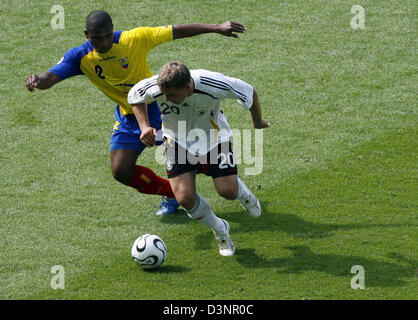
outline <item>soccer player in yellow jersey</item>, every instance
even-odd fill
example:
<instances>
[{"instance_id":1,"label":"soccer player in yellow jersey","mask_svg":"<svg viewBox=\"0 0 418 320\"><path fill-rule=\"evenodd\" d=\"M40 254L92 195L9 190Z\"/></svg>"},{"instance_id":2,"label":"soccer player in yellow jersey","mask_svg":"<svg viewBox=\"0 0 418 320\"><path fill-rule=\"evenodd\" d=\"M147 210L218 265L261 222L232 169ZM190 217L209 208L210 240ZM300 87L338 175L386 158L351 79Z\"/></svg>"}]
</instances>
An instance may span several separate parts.
<instances>
[{"instance_id":1,"label":"soccer player in yellow jersey","mask_svg":"<svg viewBox=\"0 0 418 320\"><path fill-rule=\"evenodd\" d=\"M32 74L25 79L26 87L32 92L36 89L48 89L60 81L76 75L84 75L96 86L110 98L117 103L115 110L115 124L112 131L110 146L111 167L113 176L116 180L145 194L154 194L163 196L160 208L155 214L159 215L173 213L179 206L171 189L169 181L158 176L150 169L137 164L137 159L146 146L140 140L141 130L130 106L127 101L127 95L131 87L143 79L149 78L153 75L147 61L147 54L153 48L165 42L206 33L218 33L222 35L238 38L237 33L245 32L245 27L241 24L229 21L222 24L190 24L153 27L140 27L127 31L113 31L113 24L111 18L107 12L100 10L95 10L87 16L85 35L88 40L80 46L70 49L56 65L39 76ZM160 110L156 102L148 104L148 115L153 128L161 128Z\"/></svg>"}]
</instances>

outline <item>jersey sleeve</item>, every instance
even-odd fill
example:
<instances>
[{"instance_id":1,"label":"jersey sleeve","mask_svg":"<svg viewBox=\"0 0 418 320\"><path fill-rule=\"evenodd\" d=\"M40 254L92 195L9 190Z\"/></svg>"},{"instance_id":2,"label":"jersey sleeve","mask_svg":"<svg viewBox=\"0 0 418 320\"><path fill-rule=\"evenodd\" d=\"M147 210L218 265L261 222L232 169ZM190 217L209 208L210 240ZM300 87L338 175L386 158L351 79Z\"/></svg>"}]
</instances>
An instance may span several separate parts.
<instances>
[{"instance_id":1,"label":"jersey sleeve","mask_svg":"<svg viewBox=\"0 0 418 320\"><path fill-rule=\"evenodd\" d=\"M78 57L76 47L66 52L59 62L53 67L49 70L58 76L62 80L73 76L80 75L84 75L80 68L80 60Z\"/></svg>"},{"instance_id":2,"label":"jersey sleeve","mask_svg":"<svg viewBox=\"0 0 418 320\"><path fill-rule=\"evenodd\" d=\"M157 82L157 76L153 76L153 77L143 80L138 83L129 91L127 99L128 103L132 105L136 104L145 103L149 103L155 100L155 98L161 94Z\"/></svg>"},{"instance_id":3,"label":"jersey sleeve","mask_svg":"<svg viewBox=\"0 0 418 320\"><path fill-rule=\"evenodd\" d=\"M219 99L223 99L227 98L236 99L239 104L246 109L250 109L253 103L253 94L254 90L251 85L239 79L227 76L220 73L212 72L203 72L200 77L200 83L204 86L212 91Z\"/></svg>"},{"instance_id":4,"label":"jersey sleeve","mask_svg":"<svg viewBox=\"0 0 418 320\"><path fill-rule=\"evenodd\" d=\"M153 48L163 43L175 40L174 39L174 28L171 24L167 26L151 27L139 27L131 30L127 32L126 36L134 43L145 49L149 51Z\"/></svg>"}]
</instances>

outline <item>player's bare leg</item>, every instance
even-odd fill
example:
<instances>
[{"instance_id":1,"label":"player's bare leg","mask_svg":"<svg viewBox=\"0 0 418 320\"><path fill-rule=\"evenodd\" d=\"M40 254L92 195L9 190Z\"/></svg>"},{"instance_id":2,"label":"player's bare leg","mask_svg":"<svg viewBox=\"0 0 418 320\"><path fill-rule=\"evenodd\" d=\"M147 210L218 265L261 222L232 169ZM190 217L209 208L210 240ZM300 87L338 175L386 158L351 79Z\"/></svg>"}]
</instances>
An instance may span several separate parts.
<instances>
[{"instance_id":1,"label":"player's bare leg","mask_svg":"<svg viewBox=\"0 0 418 320\"><path fill-rule=\"evenodd\" d=\"M135 168L136 162L140 153L136 150L124 149L119 149L111 152L110 156L111 158L111 164L112 174L115 179L123 184L127 185L131 182L134 175Z\"/></svg>"},{"instance_id":2,"label":"player's bare leg","mask_svg":"<svg viewBox=\"0 0 418 320\"><path fill-rule=\"evenodd\" d=\"M182 207L187 211L191 210L194 206L196 199L196 188L195 184L196 176L196 171L190 171L169 179L170 184L174 194L177 200Z\"/></svg>"},{"instance_id":3,"label":"player's bare leg","mask_svg":"<svg viewBox=\"0 0 418 320\"><path fill-rule=\"evenodd\" d=\"M239 176L235 175L230 175L228 176L220 177L213 179L215 187L219 194L226 199L231 200L238 199L245 210L253 217L259 217L261 214L261 206L258 199L255 196L242 181Z\"/></svg>"},{"instance_id":4,"label":"player's bare leg","mask_svg":"<svg viewBox=\"0 0 418 320\"><path fill-rule=\"evenodd\" d=\"M220 177L213 179L214 184L216 191L217 189L218 194L228 200L233 200L237 199L238 195L238 184L237 175L233 174L235 175L223 176L225 177Z\"/></svg>"},{"instance_id":5,"label":"player's bare leg","mask_svg":"<svg viewBox=\"0 0 418 320\"><path fill-rule=\"evenodd\" d=\"M219 245L219 251L222 256L230 256L234 254L235 250L234 245L229 235L229 223L223 219L221 219L215 215L206 199L196 193L195 183L196 173L195 171L191 171L170 179L170 183L177 200L185 209L187 213L192 220L198 221L212 230Z\"/></svg>"},{"instance_id":6,"label":"player's bare leg","mask_svg":"<svg viewBox=\"0 0 418 320\"><path fill-rule=\"evenodd\" d=\"M156 213L157 215L173 213L177 210L178 204L171 189L169 181L158 176L150 169L136 164L138 158L140 153L138 151L129 149L118 149L111 152L111 164L112 174L115 179L123 184L134 188L140 192L146 194L154 194L163 196L159 209Z\"/></svg>"}]
</instances>

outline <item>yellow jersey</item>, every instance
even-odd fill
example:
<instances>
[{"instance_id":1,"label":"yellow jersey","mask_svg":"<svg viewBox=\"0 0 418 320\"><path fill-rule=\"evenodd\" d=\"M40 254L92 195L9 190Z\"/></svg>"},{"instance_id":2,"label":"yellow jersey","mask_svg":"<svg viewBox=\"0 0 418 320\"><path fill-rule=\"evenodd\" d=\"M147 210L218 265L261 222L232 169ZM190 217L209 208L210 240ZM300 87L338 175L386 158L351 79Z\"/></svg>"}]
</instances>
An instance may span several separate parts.
<instances>
[{"instance_id":1,"label":"yellow jersey","mask_svg":"<svg viewBox=\"0 0 418 320\"><path fill-rule=\"evenodd\" d=\"M156 46L175 39L174 28L171 24L170 26L150 27L140 27L127 31L115 31L113 37L113 44L111 49L105 53L98 53L94 48L89 40L80 46L71 49L65 53L63 58L52 68L49 70L58 76L62 80L75 75L84 75L110 98L118 104L123 115L132 114L132 109L130 105L127 101L127 96L129 91L136 83L153 75L147 61L147 55L150 50Z\"/></svg>"}]
</instances>

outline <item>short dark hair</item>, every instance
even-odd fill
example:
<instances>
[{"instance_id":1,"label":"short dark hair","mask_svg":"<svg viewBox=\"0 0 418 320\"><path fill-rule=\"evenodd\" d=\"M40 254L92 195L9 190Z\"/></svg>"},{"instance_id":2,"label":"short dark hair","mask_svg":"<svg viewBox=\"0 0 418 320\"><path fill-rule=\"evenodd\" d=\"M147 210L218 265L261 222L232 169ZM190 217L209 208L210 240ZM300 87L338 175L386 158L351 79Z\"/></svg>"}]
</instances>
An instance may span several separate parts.
<instances>
[{"instance_id":1,"label":"short dark hair","mask_svg":"<svg viewBox=\"0 0 418 320\"><path fill-rule=\"evenodd\" d=\"M88 15L86 21L86 27L87 31L94 30L92 29L98 30L102 30L108 27L113 27L113 25L112 20L110 16L106 11L100 10L95 10Z\"/></svg>"},{"instance_id":2,"label":"short dark hair","mask_svg":"<svg viewBox=\"0 0 418 320\"><path fill-rule=\"evenodd\" d=\"M172 88L181 89L185 87L189 82L191 78L190 71L185 65L181 63L176 61L172 61L163 66L159 74L157 82L158 86L162 89Z\"/></svg>"}]
</instances>

